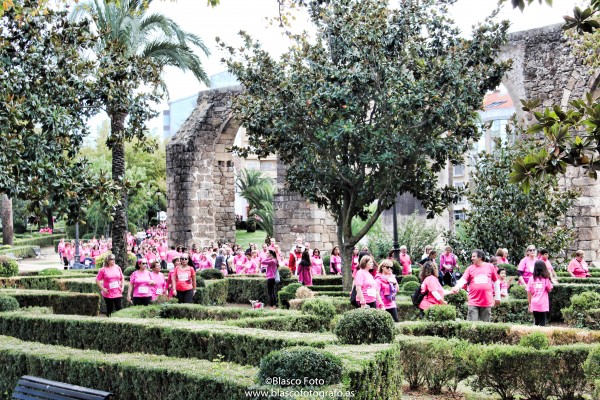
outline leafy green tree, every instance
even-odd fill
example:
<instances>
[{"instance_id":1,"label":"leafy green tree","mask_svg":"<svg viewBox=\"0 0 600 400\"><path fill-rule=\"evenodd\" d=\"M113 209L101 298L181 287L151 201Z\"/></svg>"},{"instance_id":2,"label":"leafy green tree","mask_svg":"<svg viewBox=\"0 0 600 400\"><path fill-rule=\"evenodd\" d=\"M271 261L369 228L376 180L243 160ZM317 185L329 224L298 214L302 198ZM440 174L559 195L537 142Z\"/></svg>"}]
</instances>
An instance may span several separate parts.
<instances>
[{"instance_id":1,"label":"leafy green tree","mask_svg":"<svg viewBox=\"0 0 600 400\"><path fill-rule=\"evenodd\" d=\"M573 205L579 194L576 190L561 190L555 177L545 182L533 182L529 192L525 193L516 185L508 183L514 160L526 154L534 143L531 139L512 143L510 147L497 146L493 152L480 154L474 169L467 197L471 207L467 212L467 219L459 224L456 235L450 236L448 243L452 245L463 262L469 262L471 249L480 248L493 256L498 248L508 248L512 263L516 263L523 257L525 248L530 244L545 248L555 255L568 248L574 238L573 228L559 223L564 220L567 212Z\"/></svg>"},{"instance_id":2,"label":"leafy green tree","mask_svg":"<svg viewBox=\"0 0 600 400\"><path fill-rule=\"evenodd\" d=\"M79 220L91 196L103 196L112 185L92 180L87 174L87 162L75 157L87 132L86 119L96 112L93 93L93 83L89 77L95 66L94 62L84 58L83 54L92 46L94 37L87 22L73 22L68 20L68 10L49 6L41 12L37 1L23 0L15 3L0 19L0 114L0 147L2 151L0 158L0 191L9 197L26 199L33 213L39 215L44 207L54 204L58 212L67 214L71 221ZM105 197L110 204L110 195Z\"/></svg>"},{"instance_id":3,"label":"leafy green tree","mask_svg":"<svg viewBox=\"0 0 600 400\"><path fill-rule=\"evenodd\" d=\"M466 149L468 140L476 137L477 133L473 119L485 93L499 84L508 64L497 61L500 47L506 42L507 23L495 23L490 19L475 28L472 40L461 38L457 28L447 15L449 0L404 1L392 9L385 0L315 0L306 2L311 19L316 28L316 37L311 39L307 33L290 36L294 43L278 62L247 34L242 33L244 44L240 50L221 44L230 54L226 64L247 90L234 101L234 109L241 123L248 128L250 149L235 149L243 155L250 151L262 156L275 152L289 167L285 175L289 188L330 211L337 222L338 239L344 260L348 262L353 246L367 233L383 211L392 205L398 193L412 193L434 214L443 210L457 197L457 191L451 187L437 188L437 174L449 160L459 160ZM367 221L357 233L352 232L352 220L356 215ZM343 285L349 290L352 280L349 267ZM367 209L375 200L377 205L373 214Z\"/></svg>"},{"instance_id":4,"label":"leafy green tree","mask_svg":"<svg viewBox=\"0 0 600 400\"><path fill-rule=\"evenodd\" d=\"M195 46L208 55L208 50L199 37L183 30L172 20L160 14L147 12L151 1L137 0L125 0L117 2L105 0L93 0L77 4L73 16L75 20L82 19L91 21L98 32L98 40L94 49L99 65L95 75L97 87L96 95L111 120L111 129L107 144L112 153L112 178L122 189L119 194L120 201L113 215L113 249L118 265L126 265L127 201L127 190L123 184L126 178L125 161L125 143L135 137L142 145L146 144L146 121L157 115L152 108L152 104L157 103L165 93L165 87L161 75L165 67L170 66L191 71L199 81L209 82L198 56L194 52Z\"/></svg>"},{"instance_id":5,"label":"leafy green tree","mask_svg":"<svg viewBox=\"0 0 600 400\"><path fill-rule=\"evenodd\" d=\"M247 200L249 209L248 210L249 221L252 220L271 237L273 236L273 197L275 189L269 178L266 177L259 171L243 169L235 182L241 191L240 195Z\"/></svg>"}]
</instances>

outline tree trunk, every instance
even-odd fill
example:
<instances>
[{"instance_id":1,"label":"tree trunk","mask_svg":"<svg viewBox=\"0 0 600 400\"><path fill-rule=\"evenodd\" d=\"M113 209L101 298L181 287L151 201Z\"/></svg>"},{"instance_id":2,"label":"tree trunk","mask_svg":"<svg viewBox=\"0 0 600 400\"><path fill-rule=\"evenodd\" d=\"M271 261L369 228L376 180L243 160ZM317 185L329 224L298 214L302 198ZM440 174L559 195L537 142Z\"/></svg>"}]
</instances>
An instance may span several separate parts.
<instances>
[{"instance_id":1,"label":"tree trunk","mask_svg":"<svg viewBox=\"0 0 600 400\"><path fill-rule=\"evenodd\" d=\"M354 245L349 245L343 242L340 247L343 263L343 287L344 291L350 292L352 288L352 284L353 282L351 266L352 262L352 256Z\"/></svg>"},{"instance_id":2,"label":"tree trunk","mask_svg":"<svg viewBox=\"0 0 600 400\"><path fill-rule=\"evenodd\" d=\"M3 231L3 245L14 245L13 219L12 200L11 198L10 200L6 194L1 194L1 216Z\"/></svg>"},{"instance_id":3,"label":"tree trunk","mask_svg":"<svg viewBox=\"0 0 600 400\"><path fill-rule=\"evenodd\" d=\"M124 140L122 139L126 114L122 113L111 115L111 136L118 139L112 143L112 178L115 183L123 188L119 196L120 203L115 206L112 235L112 252L115 256L115 262L124 270L127 266L127 258L126 235L128 226L126 209L127 205L127 193L124 187L125 171L125 155Z\"/></svg>"},{"instance_id":4,"label":"tree trunk","mask_svg":"<svg viewBox=\"0 0 600 400\"><path fill-rule=\"evenodd\" d=\"M46 212L47 220L47 225L50 229L54 230L53 219L53 212L52 208L48 208Z\"/></svg>"},{"instance_id":5,"label":"tree trunk","mask_svg":"<svg viewBox=\"0 0 600 400\"><path fill-rule=\"evenodd\" d=\"M448 225L449 232L454 233L455 231L454 207L454 203L450 203L448 207L449 216ZM452 187L454 186L453 171L453 166L451 162L452 161L448 161L448 186Z\"/></svg>"}]
</instances>

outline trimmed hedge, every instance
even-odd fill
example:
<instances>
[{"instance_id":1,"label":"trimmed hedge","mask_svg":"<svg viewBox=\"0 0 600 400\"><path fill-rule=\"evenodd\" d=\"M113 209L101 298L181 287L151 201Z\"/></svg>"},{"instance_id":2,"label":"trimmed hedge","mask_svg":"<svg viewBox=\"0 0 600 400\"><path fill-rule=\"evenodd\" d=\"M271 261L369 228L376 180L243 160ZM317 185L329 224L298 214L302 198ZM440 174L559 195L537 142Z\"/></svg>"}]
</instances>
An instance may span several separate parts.
<instances>
[{"instance_id":1,"label":"trimmed hedge","mask_svg":"<svg viewBox=\"0 0 600 400\"><path fill-rule=\"evenodd\" d=\"M228 276L226 280L228 283L227 303L244 304L249 304L250 300L258 300L268 305L267 280L263 278ZM278 284L275 285L275 294L287 285L298 281L294 280L283 280Z\"/></svg>"},{"instance_id":2,"label":"trimmed hedge","mask_svg":"<svg viewBox=\"0 0 600 400\"><path fill-rule=\"evenodd\" d=\"M257 310L240 307L211 307L193 304L169 304L162 306L149 306L151 307L160 307L160 318L184 319L197 320L209 320L222 321L247 318L271 316L300 316L299 312L284 310L267 310L269 309Z\"/></svg>"},{"instance_id":3,"label":"trimmed hedge","mask_svg":"<svg viewBox=\"0 0 600 400\"><path fill-rule=\"evenodd\" d=\"M237 326L244 328L254 328L277 331L291 331L308 333L317 332L325 332L328 327L329 321L315 315L300 315L298 316L269 316L259 317L255 316L250 318L237 319L226 322L227 325Z\"/></svg>"},{"instance_id":4,"label":"trimmed hedge","mask_svg":"<svg viewBox=\"0 0 600 400\"><path fill-rule=\"evenodd\" d=\"M533 322L533 314L528 311L528 300L515 300L502 301L499 305L492 308L491 315L491 322L509 323L530 324Z\"/></svg>"},{"instance_id":5,"label":"trimmed hedge","mask_svg":"<svg viewBox=\"0 0 600 400\"><path fill-rule=\"evenodd\" d=\"M198 287L194 299L194 303L199 304L220 306L224 305L227 301L229 282L228 280L209 280L204 282L204 287Z\"/></svg>"},{"instance_id":6,"label":"trimmed hedge","mask_svg":"<svg viewBox=\"0 0 600 400\"><path fill-rule=\"evenodd\" d=\"M360 308L343 314L337 323L334 331L341 343L348 344L358 344L389 343L394 339L395 334L394 323L390 314L384 311L372 309L364 309Z\"/></svg>"},{"instance_id":7,"label":"trimmed hedge","mask_svg":"<svg viewBox=\"0 0 600 400\"><path fill-rule=\"evenodd\" d=\"M314 286L330 285L334 285L340 287L342 286L342 277L338 275L327 275L325 276L313 276L312 282L313 281Z\"/></svg>"},{"instance_id":8,"label":"trimmed hedge","mask_svg":"<svg viewBox=\"0 0 600 400\"><path fill-rule=\"evenodd\" d=\"M224 279L224 274L219 270L212 268L211 269L207 269L201 270L198 272L199 276L206 280L217 279Z\"/></svg>"},{"instance_id":9,"label":"trimmed hedge","mask_svg":"<svg viewBox=\"0 0 600 400\"><path fill-rule=\"evenodd\" d=\"M10 296L4 295L0 295L0 312L13 311L17 310L20 307L19 304L15 298Z\"/></svg>"},{"instance_id":10,"label":"trimmed hedge","mask_svg":"<svg viewBox=\"0 0 600 400\"><path fill-rule=\"evenodd\" d=\"M474 390L494 393L507 400L519 395L529 399L544 399L551 398L574 399L588 393L589 383L583 372L583 366L588 354L599 346L583 345L558 346L543 350L520 346L498 345L475 345L455 339L448 340L436 337L409 338L400 336L397 341L400 347L401 358L406 375L406 379L413 388L426 384L432 393L439 393L444 386L452 392L456 390L458 382L470 377L466 382Z\"/></svg>"},{"instance_id":11,"label":"trimmed hedge","mask_svg":"<svg viewBox=\"0 0 600 400\"><path fill-rule=\"evenodd\" d=\"M584 278L561 277L560 277L559 276L558 281L559 283L568 284L588 284L586 285L595 284L600 284L600 277Z\"/></svg>"},{"instance_id":12,"label":"trimmed hedge","mask_svg":"<svg viewBox=\"0 0 600 400\"><path fill-rule=\"evenodd\" d=\"M278 302L278 306L282 308L289 308L289 300L295 299L296 294L296 290L302 286L302 283L295 282L286 286L280 290L277 294Z\"/></svg>"},{"instance_id":13,"label":"trimmed hedge","mask_svg":"<svg viewBox=\"0 0 600 400\"><path fill-rule=\"evenodd\" d=\"M341 314L348 311L355 309L350 303L349 296L345 298L319 297L318 299L332 304L335 308L337 314ZM300 310L304 302L313 300L311 299L294 299L289 301L290 305L290 310Z\"/></svg>"},{"instance_id":14,"label":"trimmed hedge","mask_svg":"<svg viewBox=\"0 0 600 400\"><path fill-rule=\"evenodd\" d=\"M80 315L97 316L100 308L100 296L97 294L90 294L72 293L55 291L17 290L4 289L0 291L0 295L4 295L14 297L21 307L51 307L56 314L69 314Z\"/></svg>"},{"instance_id":15,"label":"trimmed hedge","mask_svg":"<svg viewBox=\"0 0 600 400\"><path fill-rule=\"evenodd\" d=\"M261 358L274 350L301 345L321 348L336 341L334 335L314 333L310 335L294 332L279 332L229 326L222 324L153 319L135 319L113 318L102 319L89 317L57 315L25 315L16 312L0 314L0 334L16 337L23 340L80 348L92 349L110 353L130 353L141 352L186 358L195 358L211 360L221 359L246 365L258 365Z\"/></svg>"},{"instance_id":16,"label":"trimmed hedge","mask_svg":"<svg viewBox=\"0 0 600 400\"><path fill-rule=\"evenodd\" d=\"M34 247L40 247L38 246L34 246L28 245L30 246L15 246L5 250L0 250L0 255L5 255L11 253L16 257L19 258L35 258L36 254L34 250Z\"/></svg>"},{"instance_id":17,"label":"trimmed hedge","mask_svg":"<svg viewBox=\"0 0 600 400\"><path fill-rule=\"evenodd\" d=\"M44 247L53 246L55 240L58 240L66 238L66 234L45 234L45 235L32 238L22 239L14 239L14 246L35 246Z\"/></svg>"},{"instance_id":18,"label":"trimmed hedge","mask_svg":"<svg viewBox=\"0 0 600 400\"><path fill-rule=\"evenodd\" d=\"M320 386L339 383L342 377L342 362L340 358L328 352L324 352L310 347L296 347L275 351L270 353L261 360L258 376L259 382L263 384L271 384L273 376L293 383L285 386L304 386L304 385L293 384L298 382L303 383L307 381L314 384L310 384L305 386Z\"/></svg>"},{"instance_id":19,"label":"trimmed hedge","mask_svg":"<svg viewBox=\"0 0 600 400\"><path fill-rule=\"evenodd\" d=\"M18 275L19 268L17 262L4 256L0 256L0 277L10 277Z\"/></svg>"},{"instance_id":20,"label":"trimmed hedge","mask_svg":"<svg viewBox=\"0 0 600 400\"><path fill-rule=\"evenodd\" d=\"M562 315L561 310L568 307L571 303L571 297L577 294L580 294L586 291L591 291L600 293L600 285L576 284L564 284L560 283L555 285L550 296L550 310L551 320L562 320Z\"/></svg>"},{"instance_id":21,"label":"trimmed hedge","mask_svg":"<svg viewBox=\"0 0 600 400\"><path fill-rule=\"evenodd\" d=\"M452 321L456 320L456 307L449 305L435 305L425 310L424 315L425 319L429 321Z\"/></svg>"},{"instance_id":22,"label":"trimmed hedge","mask_svg":"<svg viewBox=\"0 0 600 400\"><path fill-rule=\"evenodd\" d=\"M571 278L571 276L568 271L556 271L557 276L560 278L562 277ZM591 269L589 272L592 278L600 278L600 271L596 269ZM580 278L575 278L578 279L582 279Z\"/></svg>"},{"instance_id":23,"label":"trimmed hedge","mask_svg":"<svg viewBox=\"0 0 600 400\"><path fill-rule=\"evenodd\" d=\"M542 332L548 336L551 346L581 343L600 343L600 332L569 328L558 328L527 326L496 323L454 321L456 322L448 321L444 322L404 322L396 324L397 333L415 336L436 336L442 338L460 338L476 344L518 344L522 336L535 332Z\"/></svg>"},{"instance_id":24,"label":"trimmed hedge","mask_svg":"<svg viewBox=\"0 0 600 400\"><path fill-rule=\"evenodd\" d=\"M3 367L3 372L0 376L0 393L11 393L22 375L27 374L86 387L113 392L116 399L148 400L179 400L188 398L191 393L200 398L209 398L213 400L252 399L264 399L272 397L246 396L248 390L261 389L253 382L258 369L224 362L215 363L203 360L180 359L146 354L122 354L117 357L90 350L78 350L70 348L26 342L11 337L0 337L0 363Z\"/></svg>"}]
</instances>

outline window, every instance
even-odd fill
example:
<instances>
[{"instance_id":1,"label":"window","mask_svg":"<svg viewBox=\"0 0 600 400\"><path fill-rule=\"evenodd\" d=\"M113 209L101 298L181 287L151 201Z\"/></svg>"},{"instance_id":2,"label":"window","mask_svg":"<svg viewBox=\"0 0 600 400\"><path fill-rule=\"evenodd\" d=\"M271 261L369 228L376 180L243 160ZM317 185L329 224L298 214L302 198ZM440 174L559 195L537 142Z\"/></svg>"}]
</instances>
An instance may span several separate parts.
<instances>
[{"instance_id":1,"label":"window","mask_svg":"<svg viewBox=\"0 0 600 400\"><path fill-rule=\"evenodd\" d=\"M465 187L465 186L464 182L454 182L454 187L458 189L464 189ZM463 196L460 196L457 202L458 203L464 203L465 200Z\"/></svg>"},{"instance_id":2,"label":"window","mask_svg":"<svg viewBox=\"0 0 600 400\"><path fill-rule=\"evenodd\" d=\"M260 162L257 160L245 160L245 168L249 170L259 170L260 168Z\"/></svg>"},{"instance_id":3,"label":"window","mask_svg":"<svg viewBox=\"0 0 600 400\"><path fill-rule=\"evenodd\" d=\"M465 220L466 217L465 214L464 210L455 210L454 213L454 219L457 220Z\"/></svg>"},{"instance_id":4,"label":"window","mask_svg":"<svg viewBox=\"0 0 600 400\"><path fill-rule=\"evenodd\" d=\"M463 176L465 171L464 170L465 168L463 164L453 165L453 176Z\"/></svg>"},{"instance_id":5,"label":"window","mask_svg":"<svg viewBox=\"0 0 600 400\"><path fill-rule=\"evenodd\" d=\"M274 161L261 161L260 164L260 170L263 171L274 171L276 168L276 162Z\"/></svg>"},{"instance_id":6,"label":"window","mask_svg":"<svg viewBox=\"0 0 600 400\"><path fill-rule=\"evenodd\" d=\"M507 143L507 133L506 131L508 120L504 119L499 120L494 120L491 126L490 132L491 136L491 149L493 150L496 145L496 139L500 140L502 146L505 146Z\"/></svg>"}]
</instances>

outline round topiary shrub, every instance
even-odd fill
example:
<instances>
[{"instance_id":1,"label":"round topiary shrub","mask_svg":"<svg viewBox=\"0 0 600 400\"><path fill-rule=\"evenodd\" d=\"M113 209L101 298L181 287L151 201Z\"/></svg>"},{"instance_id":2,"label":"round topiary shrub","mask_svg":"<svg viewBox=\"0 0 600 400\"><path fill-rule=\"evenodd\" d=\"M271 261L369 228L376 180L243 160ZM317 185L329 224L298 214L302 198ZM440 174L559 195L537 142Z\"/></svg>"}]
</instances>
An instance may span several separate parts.
<instances>
[{"instance_id":1,"label":"round topiary shrub","mask_svg":"<svg viewBox=\"0 0 600 400\"><path fill-rule=\"evenodd\" d=\"M582 328L586 327L586 311L600 308L600 293L588 291L586 291L571 297L569 307L563 308L561 311L565 322L571 326Z\"/></svg>"},{"instance_id":2,"label":"round topiary shrub","mask_svg":"<svg viewBox=\"0 0 600 400\"><path fill-rule=\"evenodd\" d=\"M198 288L202 288L206 286L205 280L204 279L200 274L196 274L196 287Z\"/></svg>"},{"instance_id":3,"label":"round topiary shrub","mask_svg":"<svg viewBox=\"0 0 600 400\"><path fill-rule=\"evenodd\" d=\"M280 307L285 308L289 308L289 300L295 299L296 290L303 285L299 283L293 283L286 286L278 292L278 303Z\"/></svg>"},{"instance_id":4,"label":"round topiary shrub","mask_svg":"<svg viewBox=\"0 0 600 400\"><path fill-rule=\"evenodd\" d=\"M5 256L0 256L0 277L10 277L18 275L18 265L16 261L9 258Z\"/></svg>"},{"instance_id":5,"label":"round topiary shrub","mask_svg":"<svg viewBox=\"0 0 600 400\"><path fill-rule=\"evenodd\" d=\"M402 278L401 283L404 284L408 282L419 282L419 280L416 276L412 275L403 275Z\"/></svg>"},{"instance_id":6,"label":"round topiary shrub","mask_svg":"<svg viewBox=\"0 0 600 400\"><path fill-rule=\"evenodd\" d=\"M291 270L287 267L280 267L279 270L280 278L281 280L285 280L291 278L292 274L291 275Z\"/></svg>"},{"instance_id":7,"label":"round topiary shrub","mask_svg":"<svg viewBox=\"0 0 600 400\"><path fill-rule=\"evenodd\" d=\"M590 352L585 362L584 363L583 367L585 374L589 381L595 381L600 380L600 347L596 346ZM600 388L595 388L599 390Z\"/></svg>"},{"instance_id":8,"label":"round topiary shrub","mask_svg":"<svg viewBox=\"0 0 600 400\"><path fill-rule=\"evenodd\" d=\"M339 357L327 352L308 347L294 347L271 352L261 360L258 375L259 382L263 384L270 384L282 386L309 387L314 387L339 383L342 376L342 363Z\"/></svg>"},{"instance_id":9,"label":"round topiary shrub","mask_svg":"<svg viewBox=\"0 0 600 400\"><path fill-rule=\"evenodd\" d=\"M304 301L301 307L301 312L304 314L309 314L318 316L328 321L332 320L336 314L336 309L334 305L328 300L315 298Z\"/></svg>"},{"instance_id":10,"label":"round topiary shrub","mask_svg":"<svg viewBox=\"0 0 600 400\"><path fill-rule=\"evenodd\" d=\"M326 275L330 275L331 274L330 269L330 254L324 254L326 255L322 255L323 262L323 266Z\"/></svg>"},{"instance_id":11,"label":"round topiary shrub","mask_svg":"<svg viewBox=\"0 0 600 400\"><path fill-rule=\"evenodd\" d=\"M296 290L295 297L295 299L307 299L314 298L315 294L314 292L307 287L306 286L302 286Z\"/></svg>"},{"instance_id":12,"label":"round topiary shrub","mask_svg":"<svg viewBox=\"0 0 600 400\"><path fill-rule=\"evenodd\" d=\"M529 334L522 337L519 342L520 346L528 347L538 349L536 350L547 349L549 346L549 339L544 333L540 332L533 332Z\"/></svg>"},{"instance_id":13,"label":"round topiary shrub","mask_svg":"<svg viewBox=\"0 0 600 400\"><path fill-rule=\"evenodd\" d=\"M210 269L206 269L199 271L199 275L204 279L207 280L220 279L224 279L224 277L223 273L219 270L212 268Z\"/></svg>"},{"instance_id":14,"label":"round topiary shrub","mask_svg":"<svg viewBox=\"0 0 600 400\"><path fill-rule=\"evenodd\" d=\"M457 316L456 307L452 305L435 305L424 311L425 320L438 322L445 321L452 321L456 320Z\"/></svg>"},{"instance_id":15,"label":"round topiary shrub","mask_svg":"<svg viewBox=\"0 0 600 400\"><path fill-rule=\"evenodd\" d=\"M136 269L135 267L127 267L123 272L124 276L129 277L130 277L133 272L137 270Z\"/></svg>"},{"instance_id":16,"label":"round topiary shrub","mask_svg":"<svg viewBox=\"0 0 600 400\"><path fill-rule=\"evenodd\" d=\"M410 281L402 284L402 289L404 291L413 293L420 285L418 282Z\"/></svg>"},{"instance_id":17,"label":"round topiary shrub","mask_svg":"<svg viewBox=\"0 0 600 400\"><path fill-rule=\"evenodd\" d=\"M388 343L394 340L395 334L395 329L393 320L390 314L386 312L369 308L365 309L361 308L344 313L340 318L335 327L334 332L342 344L357 344Z\"/></svg>"},{"instance_id":18,"label":"round topiary shrub","mask_svg":"<svg viewBox=\"0 0 600 400\"><path fill-rule=\"evenodd\" d=\"M18 309L19 309L19 304L17 300L13 297L10 296L0 295L0 312L9 311L14 311Z\"/></svg>"},{"instance_id":19,"label":"round topiary shrub","mask_svg":"<svg viewBox=\"0 0 600 400\"><path fill-rule=\"evenodd\" d=\"M527 299L527 292L524 286L518 285L513 285L509 290L510 297L514 299Z\"/></svg>"},{"instance_id":20,"label":"round topiary shrub","mask_svg":"<svg viewBox=\"0 0 600 400\"><path fill-rule=\"evenodd\" d=\"M62 275L62 271L60 269L54 268L48 268L41 270L38 275L43 276L49 276L58 275Z\"/></svg>"}]
</instances>

